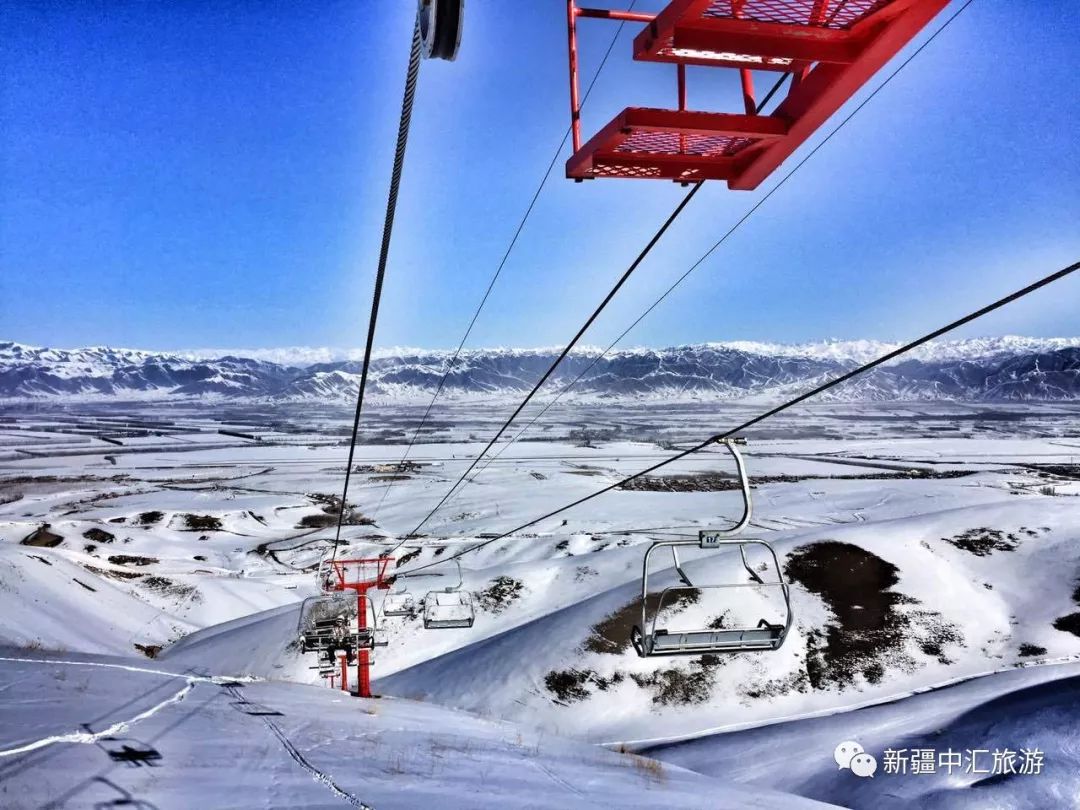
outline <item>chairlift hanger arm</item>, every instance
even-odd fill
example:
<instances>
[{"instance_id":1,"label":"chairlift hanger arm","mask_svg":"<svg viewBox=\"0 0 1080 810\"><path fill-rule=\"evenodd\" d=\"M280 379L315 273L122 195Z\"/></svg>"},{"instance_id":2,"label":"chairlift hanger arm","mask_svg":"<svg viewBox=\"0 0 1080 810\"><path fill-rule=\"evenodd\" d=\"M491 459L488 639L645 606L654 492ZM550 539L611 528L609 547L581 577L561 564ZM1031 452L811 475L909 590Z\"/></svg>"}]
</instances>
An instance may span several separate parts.
<instances>
[{"instance_id":1,"label":"chairlift hanger arm","mask_svg":"<svg viewBox=\"0 0 1080 810\"><path fill-rule=\"evenodd\" d=\"M742 531L750 522L752 515L752 500L750 486L744 460L736 445L745 445L745 439L739 438L720 439L717 443L725 447L731 455L735 462L743 503L743 513L739 520L732 526L726 529L716 530L709 530L707 534L712 538L710 545L718 544L720 539L736 535ZM678 554L678 544L672 544L671 549L675 568L681 580L688 586L693 587L691 579L682 567ZM744 564L753 577L760 580L755 573L746 565L745 552L740 545ZM703 535L699 533L699 545L705 547L701 539Z\"/></svg>"}]
</instances>

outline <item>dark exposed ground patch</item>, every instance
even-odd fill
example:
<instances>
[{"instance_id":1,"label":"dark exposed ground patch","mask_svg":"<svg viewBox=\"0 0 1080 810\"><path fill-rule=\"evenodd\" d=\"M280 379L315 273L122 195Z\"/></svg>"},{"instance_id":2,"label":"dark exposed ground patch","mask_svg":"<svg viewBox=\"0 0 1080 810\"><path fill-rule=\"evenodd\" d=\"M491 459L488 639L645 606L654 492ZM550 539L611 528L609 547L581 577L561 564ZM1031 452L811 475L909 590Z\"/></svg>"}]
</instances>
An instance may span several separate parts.
<instances>
[{"instance_id":1,"label":"dark exposed ground patch","mask_svg":"<svg viewBox=\"0 0 1080 810\"><path fill-rule=\"evenodd\" d=\"M663 706L700 704L709 701L715 680L712 673L717 668L723 665L724 659L714 655L704 655L691 661L688 668L673 666L642 674L631 673L630 677L640 688L648 688L652 690L652 701L654 705Z\"/></svg>"},{"instance_id":2,"label":"dark exposed ground patch","mask_svg":"<svg viewBox=\"0 0 1080 810\"><path fill-rule=\"evenodd\" d=\"M416 548L400 556L396 561L395 568L400 567L417 558L420 554L422 549Z\"/></svg>"},{"instance_id":3,"label":"dark exposed ground patch","mask_svg":"<svg viewBox=\"0 0 1080 810\"><path fill-rule=\"evenodd\" d=\"M480 608L488 613L498 614L504 611L508 606L521 597L525 589L523 582L508 576L498 576L489 587L476 593L476 599Z\"/></svg>"},{"instance_id":4,"label":"dark exposed ground patch","mask_svg":"<svg viewBox=\"0 0 1080 810\"><path fill-rule=\"evenodd\" d=\"M331 513L323 512L303 516L297 524L296 528L302 529L307 528L323 528L331 526L336 526L338 517L336 512ZM351 510L342 518L342 524L350 526L367 525L374 525L374 520L358 512Z\"/></svg>"},{"instance_id":5,"label":"dark exposed ground patch","mask_svg":"<svg viewBox=\"0 0 1080 810\"><path fill-rule=\"evenodd\" d=\"M740 486L736 478L725 474L705 473L664 476L644 476L619 485L618 489L629 491L677 492L717 492L738 490ZM753 485L795 483L811 480L907 480L952 479L974 475L977 471L957 470L937 471L933 470L913 469L908 471L859 475L818 475L796 476L791 475L757 476L753 478Z\"/></svg>"},{"instance_id":6,"label":"dark exposed ground patch","mask_svg":"<svg viewBox=\"0 0 1080 810\"><path fill-rule=\"evenodd\" d=\"M96 543L112 543L116 537L111 533L99 528L93 527L83 532L83 537Z\"/></svg>"},{"instance_id":7,"label":"dark exposed ground patch","mask_svg":"<svg viewBox=\"0 0 1080 810\"><path fill-rule=\"evenodd\" d=\"M594 686L601 691L605 691L612 686L622 682L626 678L622 672L616 671L610 677L604 678L591 669L570 669L559 671L550 671L544 676L545 687L561 701L565 703L573 703L589 698L592 693L589 687Z\"/></svg>"},{"instance_id":8,"label":"dark exposed ground patch","mask_svg":"<svg viewBox=\"0 0 1080 810\"><path fill-rule=\"evenodd\" d=\"M152 525L161 521L164 516L163 512L154 510L141 513L136 517L136 522L141 525Z\"/></svg>"},{"instance_id":9,"label":"dark exposed ground patch","mask_svg":"<svg viewBox=\"0 0 1080 810\"><path fill-rule=\"evenodd\" d=\"M161 562L156 558L144 556L132 555L113 555L108 557L108 562L115 565L128 565L145 566Z\"/></svg>"},{"instance_id":10,"label":"dark exposed ground patch","mask_svg":"<svg viewBox=\"0 0 1080 810\"><path fill-rule=\"evenodd\" d=\"M1057 618L1053 623L1053 627L1060 631L1067 632L1080 637L1080 612L1076 612Z\"/></svg>"},{"instance_id":11,"label":"dark exposed ground patch","mask_svg":"<svg viewBox=\"0 0 1080 810\"><path fill-rule=\"evenodd\" d=\"M1076 612L1057 618L1052 625L1056 629L1064 632L1068 632L1080 637L1080 612ZM1080 579L1071 595L1072 600L1075 604L1080 605Z\"/></svg>"},{"instance_id":12,"label":"dark exposed ground patch","mask_svg":"<svg viewBox=\"0 0 1080 810\"><path fill-rule=\"evenodd\" d=\"M611 654L621 654L630 648L630 634L633 627L640 623L641 609L641 599L635 599L610 615L594 626L583 645L584 651ZM680 608L699 602L700 594L697 590L686 589L674 592L673 599L664 606L675 614ZM647 596L647 608L650 613L656 610L661 593L652 593Z\"/></svg>"},{"instance_id":13,"label":"dark exposed ground patch","mask_svg":"<svg viewBox=\"0 0 1080 810\"><path fill-rule=\"evenodd\" d=\"M193 586L175 582L165 577L159 576L147 576L141 580L139 584L160 594L180 597L184 598L193 597L196 602L200 598L197 589Z\"/></svg>"},{"instance_id":14,"label":"dark exposed ground patch","mask_svg":"<svg viewBox=\"0 0 1080 810\"><path fill-rule=\"evenodd\" d=\"M1046 648L1041 646L1029 643L1022 643L1019 647L1019 657L1032 657L1044 655L1048 652Z\"/></svg>"},{"instance_id":15,"label":"dark exposed ground patch","mask_svg":"<svg viewBox=\"0 0 1080 810\"><path fill-rule=\"evenodd\" d=\"M807 693L811 687L809 676L805 670L800 669L787 675L762 681L745 682L736 685L736 690L740 697L748 701L772 698L788 694L792 692Z\"/></svg>"},{"instance_id":16,"label":"dark exposed ground patch","mask_svg":"<svg viewBox=\"0 0 1080 810\"><path fill-rule=\"evenodd\" d=\"M913 641L926 654L948 664L947 649L952 646L963 646L963 639L956 627L943 619L938 612L914 609L917 601L892 589L897 584L899 571L894 565L855 545L827 540L795 548L784 567L788 579L819 596L835 617L835 622L807 632L807 676L812 689L854 686L860 677L871 683L880 683L888 666L909 672L919 667L907 644Z\"/></svg>"},{"instance_id":17,"label":"dark exposed ground patch","mask_svg":"<svg viewBox=\"0 0 1080 810\"><path fill-rule=\"evenodd\" d=\"M135 643L134 648L150 659L155 659L163 647L159 645L146 645Z\"/></svg>"},{"instance_id":18,"label":"dark exposed ground patch","mask_svg":"<svg viewBox=\"0 0 1080 810\"><path fill-rule=\"evenodd\" d=\"M1080 480L1080 464L1023 464L1018 466L1045 475L1074 480Z\"/></svg>"},{"instance_id":19,"label":"dark exposed ground patch","mask_svg":"<svg viewBox=\"0 0 1080 810\"><path fill-rule=\"evenodd\" d=\"M563 702L576 702L587 698L591 694L585 685L595 673L590 670L572 670L550 671L544 676L545 687Z\"/></svg>"},{"instance_id":20,"label":"dark exposed ground patch","mask_svg":"<svg viewBox=\"0 0 1080 810\"><path fill-rule=\"evenodd\" d=\"M318 493L311 493L306 496L315 502L322 504L321 513L312 514L303 516L295 527L299 529L312 528L324 528L337 525L342 500L337 496ZM375 521L352 507L347 507L341 519L342 525L374 525Z\"/></svg>"},{"instance_id":21,"label":"dark exposed ground patch","mask_svg":"<svg viewBox=\"0 0 1080 810\"><path fill-rule=\"evenodd\" d=\"M401 462L389 464L370 464L354 465L353 472L357 474L378 475L392 475L396 476L395 480L401 480L410 478L410 473L415 473L430 465L425 463L418 463L405 460ZM384 476L381 480L388 480Z\"/></svg>"},{"instance_id":22,"label":"dark exposed ground patch","mask_svg":"<svg viewBox=\"0 0 1080 810\"><path fill-rule=\"evenodd\" d=\"M1014 551L1019 544L1019 538L1014 534L1006 535L999 530L982 527L970 529L951 538L942 538L943 541L977 556L988 556L995 551Z\"/></svg>"},{"instance_id":23,"label":"dark exposed ground patch","mask_svg":"<svg viewBox=\"0 0 1080 810\"><path fill-rule=\"evenodd\" d=\"M128 571L116 571L104 569L89 565L83 565L85 569L96 575L121 580L128 580L141 578L147 575L146 574Z\"/></svg>"},{"instance_id":24,"label":"dark exposed ground patch","mask_svg":"<svg viewBox=\"0 0 1080 810\"><path fill-rule=\"evenodd\" d=\"M92 592L96 592L97 589L83 582L76 578L73 578L73 581L85 589Z\"/></svg>"},{"instance_id":25,"label":"dark exposed ground patch","mask_svg":"<svg viewBox=\"0 0 1080 810\"><path fill-rule=\"evenodd\" d=\"M188 513L181 516L184 523L185 530L190 531L218 531L222 529L222 522L218 517L210 515L200 515Z\"/></svg>"},{"instance_id":26,"label":"dark exposed ground patch","mask_svg":"<svg viewBox=\"0 0 1080 810\"><path fill-rule=\"evenodd\" d=\"M26 546L50 548L59 546L63 541L63 537L55 532L50 531L50 524L45 523L33 532L22 539L19 544Z\"/></svg>"},{"instance_id":27,"label":"dark exposed ground patch","mask_svg":"<svg viewBox=\"0 0 1080 810\"><path fill-rule=\"evenodd\" d=\"M308 528L323 528L336 525L337 520L336 515L323 513L316 513L303 516L295 527L301 529Z\"/></svg>"}]
</instances>

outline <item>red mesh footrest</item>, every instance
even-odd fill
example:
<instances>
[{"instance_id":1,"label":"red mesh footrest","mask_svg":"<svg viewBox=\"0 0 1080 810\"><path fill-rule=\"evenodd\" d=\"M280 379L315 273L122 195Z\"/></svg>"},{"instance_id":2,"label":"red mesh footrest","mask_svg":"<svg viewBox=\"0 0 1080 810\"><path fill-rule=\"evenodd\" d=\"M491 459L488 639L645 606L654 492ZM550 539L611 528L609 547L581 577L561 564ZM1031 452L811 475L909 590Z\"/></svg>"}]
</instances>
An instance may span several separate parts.
<instances>
[{"instance_id":1,"label":"red mesh footrest","mask_svg":"<svg viewBox=\"0 0 1080 810\"><path fill-rule=\"evenodd\" d=\"M864 35L875 23L900 11L906 3L902 0L674 0L634 40L634 59L782 71L800 70L815 62L844 64L856 60L865 39Z\"/></svg>"},{"instance_id":2,"label":"red mesh footrest","mask_svg":"<svg viewBox=\"0 0 1080 810\"><path fill-rule=\"evenodd\" d=\"M648 108L627 108L571 157L566 166L567 177L581 179L600 177L655 178L692 182L710 179L729 179L737 174L755 147L771 142L785 135L788 127L784 122L765 116L663 110Z\"/></svg>"}]
</instances>

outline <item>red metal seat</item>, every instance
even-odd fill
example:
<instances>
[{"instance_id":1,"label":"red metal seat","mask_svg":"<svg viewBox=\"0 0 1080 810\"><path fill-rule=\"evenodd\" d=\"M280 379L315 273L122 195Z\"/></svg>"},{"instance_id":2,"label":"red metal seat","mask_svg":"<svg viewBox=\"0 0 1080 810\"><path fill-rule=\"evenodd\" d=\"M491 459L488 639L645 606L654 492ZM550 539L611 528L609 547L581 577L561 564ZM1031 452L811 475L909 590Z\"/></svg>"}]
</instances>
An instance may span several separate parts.
<instances>
[{"instance_id":1,"label":"red metal seat","mask_svg":"<svg viewBox=\"0 0 1080 810\"><path fill-rule=\"evenodd\" d=\"M730 189L753 190L937 14L949 0L672 0L658 15L577 8L574 0L568 0L571 106L574 152L566 166L567 177L579 180L601 177L663 178L686 182L719 179L727 181ZM581 142L577 81L576 21L579 16L646 23L634 41L634 59L675 63L678 68L678 110L628 107L583 146ZM685 65L701 65L739 69L745 112L738 114L701 112L686 110ZM787 95L769 115L757 115L752 74L753 70L780 71L793 75Z\"/></svg>"}]
</instances>

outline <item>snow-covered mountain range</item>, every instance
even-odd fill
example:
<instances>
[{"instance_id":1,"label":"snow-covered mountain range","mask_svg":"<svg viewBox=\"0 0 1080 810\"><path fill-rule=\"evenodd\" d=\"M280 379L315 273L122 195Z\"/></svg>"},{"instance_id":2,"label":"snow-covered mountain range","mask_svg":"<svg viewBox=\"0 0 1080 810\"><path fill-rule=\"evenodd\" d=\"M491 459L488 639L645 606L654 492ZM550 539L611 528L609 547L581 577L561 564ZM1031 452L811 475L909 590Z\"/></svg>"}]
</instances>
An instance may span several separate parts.
<instances>
[{"instance_id":1,"label":"snow-covered mountain range","mask_svg":"<svg viewBox=\"0 0 1080 810\"><path fill-rule=\"evenodd\" d=\"M240 353L196 351L160 352L113 348L51 349L0 341L0 399L104 398L145 399L213 397L252 399L346 401L354 395L361 365L352 352L312 349L260 350ZM823 343L795 345L734 342L620 350L603 357L600 349L585 348L569 356L548 384L552 393L581 376L574 395L601 398L711 399L780 394L807 387L893 349L897 345L875 341L829 341ZM833 397L849 400L1080 400L1080 339L1008 337L933 342L836 390ZM473 349L462 353L447 376L444 392L448 398L513 395L529 389L554 359L558 349ZM370 391L386 400L409 401L432 393L451 360L451 352L414 349L381 350L373 364Z\"/></svg>"}]
</instances>

